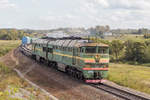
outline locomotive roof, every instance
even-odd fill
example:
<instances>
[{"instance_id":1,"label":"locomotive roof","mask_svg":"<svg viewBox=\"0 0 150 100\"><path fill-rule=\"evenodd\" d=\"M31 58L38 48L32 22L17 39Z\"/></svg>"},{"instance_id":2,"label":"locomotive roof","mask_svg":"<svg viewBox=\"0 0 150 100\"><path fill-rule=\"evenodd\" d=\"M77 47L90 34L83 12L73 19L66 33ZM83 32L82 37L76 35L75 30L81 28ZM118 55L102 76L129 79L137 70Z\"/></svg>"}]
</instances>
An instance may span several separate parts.
<instances>
[{"instance_id":1,"label":"locomotive roof","mask_svg":"<svg viewBox=\"0 0 150 100\"><path fill-rule=\"evenodd\" d=\"M77 47L88 46L99 46L104 47L108 47L108 45L101 43L81 43L77 45L79 46Z\"/></svg>"},{"instance_id":2,"label":"locomotive roof","mask_svg":"<svg viewBox=\"0 0 150 100\"><path fill-rule=\"evenodd\" d=\"M69 40L71 39L62 40L54 40L40 39L36 39L38 40L34 40L33 43L43 44L47 44L48 43L50 45L54 45L68 47L75 47L90 46L99 46L108 47L108 45L101 43L97 43L89 42L89 41L84 39L82 40L77 40L79 39L75 40Z\"/></svg>"}]
</instances>

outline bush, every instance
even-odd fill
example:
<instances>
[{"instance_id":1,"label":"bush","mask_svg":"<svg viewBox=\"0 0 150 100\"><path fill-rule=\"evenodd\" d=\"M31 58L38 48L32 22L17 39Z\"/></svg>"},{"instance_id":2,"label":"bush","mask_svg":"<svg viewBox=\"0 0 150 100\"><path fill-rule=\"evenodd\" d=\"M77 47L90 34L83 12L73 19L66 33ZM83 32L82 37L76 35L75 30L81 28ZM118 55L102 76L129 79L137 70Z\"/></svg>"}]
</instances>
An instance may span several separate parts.
<instances>
[{"instance_id":1,"label":"bush","mask_svg":"<svg viewBox=\"0 0 150 100\"><path fill-rule=\"evenodd\" d=\"M150 47L149 45L146 49L144 54L145 58L145 63L149 63L150 61Z\"/></svg>"},{"instance_id":2,"label":"bush","mask_svg":"<svg viewBox=\"0 0 150 100\"><path fill-rule=\"evenodd\" d=\"M118 60L119 60L119 57L124 47L123 43L119 40L113 40L110 45L110 52L113 56L114 54L115 59Z\"/></svg>"}]
</instances>

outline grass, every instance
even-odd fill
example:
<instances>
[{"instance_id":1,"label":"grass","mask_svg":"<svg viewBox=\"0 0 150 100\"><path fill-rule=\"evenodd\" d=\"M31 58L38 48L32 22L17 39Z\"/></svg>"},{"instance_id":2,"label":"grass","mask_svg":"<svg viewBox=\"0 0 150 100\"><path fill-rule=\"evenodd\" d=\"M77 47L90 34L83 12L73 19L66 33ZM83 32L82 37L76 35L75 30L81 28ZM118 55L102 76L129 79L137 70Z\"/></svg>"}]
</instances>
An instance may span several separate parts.
<instances>
[{"instance_id":1,"label":"grass","mask_svg":"<svg viewBox=\"0 0 150 100\"><path fill-rule=\"evenodd\" d=\"M120 85L127 87L132 88L136 90L150 94L150 67L141 66L137 65L119 64L116 64L112 63L110 65L109 75L108 76L108 80L112 81Z\"/></svg>"},{"instance_id":2,"label":"grass","mask_svg":"<svg viewBox=\"0 0 150 100\"><path fill-rule=\"evenodd\" d=\"M19 46L21 42L20 40L0 40L0 56L3 56L4 55L13 49Z\"/></svg>"},{"instance_id":3,"label":"grass","mask_svg":"<svg viewBox=\"0 0 150 100\"><path fill-rule=\"evenodd\" d=\"M38 89L35 88L30 85L25 81L18 76L17 73L12 70L12 69L1 63L0 64L0 100L25 100L23 99L28 100L49 100L50 98L45 94ZM23 95L22 97L18 97L17 94Z\"/></svg>"},{"instance_id":4,"label":"grass","mask_svg":"<svg viewBox=\"0 0 150 100\"><path fill-rule=\"evenodd\" d=\"M27 83L19 78L15 72L11 69L4 65L5 64L0 63L0 100L21 100L16 98L12 98L8 95L11 95L17 92L19 87L22 87L26 85ZM12 91L11 92L10 94L8 91L5 90L9 87L7 86L10 86Z\"/></svg>"},{"instance_id":5,"label":"grass","mask_svg":"<svg viewBox=\"0 0 150 100\"><path fill-rule=\"evenodd\" d=\"M119 36L106 37L105 39L110 41L115 40L127 41L128 40L145 40L143 36L144 35L139 35L127 34L123 34Z\"/></svg>"},{"instance_id":6,"label":"grass","mask_svg":"<svg viewBox=\"0 0 150 100\"><path fill-rule=\"evenodd\" d=\"M18 76L16 72L12 69L8 67L2 63L0 61L0 100L24 100L25 97L25 99L30 100L42 100L42 96L44 100L48 100L50 98L48 97L38 89L36 89L30 85L25 81ZM13 49L19 46L20 45L20 41L19 40L13 41L15 40L11 41L5 40L0 40L0 56L3 56L4 55ZM19 94L23 95L23 99L17 96L14 95ZM27 93L22 92L25 91L29 93L29 95L27 95Z\"/></svg>"},{"instance_id":7,"label":"grass","mask_svg":"<svg viewBox=\"0 0 150 100\"><path fill-rule=\"evenodd\" d=\"M14 93L19 89L16 87L22 87L22 85L27 84L24 81L19 78L13 70L4 65L5 64L0 63L0 100L20 100L16 98L12 98L8 96L11 94L7 91L5 90L9 87L8 86L14 87L13 88L12 92ZM20 42L19 40L14 41L4 40L0 40L0 56L2 56L9 52L10 51L18 46L19 46Z\"/></svg>"}]
</instances>

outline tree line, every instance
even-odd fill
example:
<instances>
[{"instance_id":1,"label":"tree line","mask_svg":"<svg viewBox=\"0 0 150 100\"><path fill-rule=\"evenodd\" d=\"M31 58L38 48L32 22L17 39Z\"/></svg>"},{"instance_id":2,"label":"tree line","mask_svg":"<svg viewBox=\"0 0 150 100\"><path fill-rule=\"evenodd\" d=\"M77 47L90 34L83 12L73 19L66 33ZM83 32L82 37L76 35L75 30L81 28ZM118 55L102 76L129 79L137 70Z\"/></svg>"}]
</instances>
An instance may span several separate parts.
<instances>
[{"instance_id":1,"label":"tree line","mask_svg":"<svg viewBox=\"0 0 150 100\"><path fill-rule=\"evenodd\" d=\"M114 34L140 34L138 35L145 34L149 34L150 32L150 30L146 28L141 28L139 29L117 29L109 30Z\"/></svg>"},{"instance_id":2,"label":"tree line","mask_svg":"<svg viewBox=\"0 0 150 100\"><path fill-rule=\"evenodd\" d=\"M17 40L22 39L23 36L31 36L31 34L27 33L26 32L22 30L12 29L0 29L0 40Z\"/></svg>"},{"instance_id":3,"label":"tree line","mask_svg":"<svg viewBox=\"0 0 150 100\"><path fill-rule=\"evenodd\" d=\"M96 38L92 39L93 40L97 42L101 42L109 45L110 51L110 61L113 62L128 62L133 64L148 63L150 62L150 39L144 40L143 41L139 40L128 40L124 41L118 40L114 40L110 42L106 40L98 39L94 39Z\"/></svg>"},{"instance_id":4,"label":"tree line","mask_svg":"<svg viewBox=\"0 0 150 100\"><path fill-rule=\"evenodd\" d=\"M110 44L110 48L111 60L114 61L121 61L125 62L138 63L146 63L150 62L150 40L141 41L137 40L128 40L124 42L123 42L119 40L113 40Z\"/></svg>"}]
</instances>

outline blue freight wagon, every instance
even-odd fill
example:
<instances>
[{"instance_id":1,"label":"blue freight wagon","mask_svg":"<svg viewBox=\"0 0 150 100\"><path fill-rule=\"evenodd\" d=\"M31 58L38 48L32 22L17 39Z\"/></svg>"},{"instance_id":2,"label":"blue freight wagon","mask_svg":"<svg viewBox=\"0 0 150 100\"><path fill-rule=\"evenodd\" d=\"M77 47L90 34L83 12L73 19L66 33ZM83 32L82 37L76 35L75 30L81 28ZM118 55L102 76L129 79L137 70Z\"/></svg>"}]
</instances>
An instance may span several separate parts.
<instances>
[{"instance_id":1,"label":"blue freight wagon","mask_svg":"<svg viewBox=\"0 0 150 100\"><path fill-rule=\"evenodd\" d=\"M26 36L25 35L22 39L22 44L26 45L24 44L30 44L31 42L31 38Z\"/></svg>"}]
</instances>

